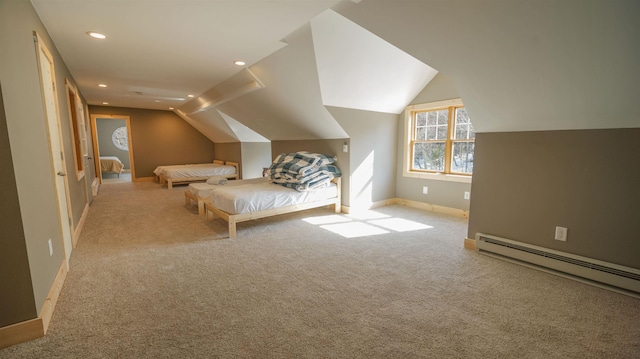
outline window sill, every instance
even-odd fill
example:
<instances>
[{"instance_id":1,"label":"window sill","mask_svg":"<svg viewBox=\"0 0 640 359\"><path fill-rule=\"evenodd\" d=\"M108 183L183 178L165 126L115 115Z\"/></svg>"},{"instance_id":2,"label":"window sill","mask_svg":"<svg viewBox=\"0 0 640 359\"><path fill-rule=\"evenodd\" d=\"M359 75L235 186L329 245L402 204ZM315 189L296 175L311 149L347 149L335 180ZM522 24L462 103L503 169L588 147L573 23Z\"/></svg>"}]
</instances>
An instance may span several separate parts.
<instances>
[{"instance_id":1,"label":"window sill","mask_svg":"<svg viewBox=\"0 0 640 359\"><path fill-rule=\"evenodd\" d=\"M457 175L453 174L434 173L414 172L404 171L403 176L406 177L425 179L455 182L466 183L472 183L472 176Z\"/></svg>"}]
</instances>

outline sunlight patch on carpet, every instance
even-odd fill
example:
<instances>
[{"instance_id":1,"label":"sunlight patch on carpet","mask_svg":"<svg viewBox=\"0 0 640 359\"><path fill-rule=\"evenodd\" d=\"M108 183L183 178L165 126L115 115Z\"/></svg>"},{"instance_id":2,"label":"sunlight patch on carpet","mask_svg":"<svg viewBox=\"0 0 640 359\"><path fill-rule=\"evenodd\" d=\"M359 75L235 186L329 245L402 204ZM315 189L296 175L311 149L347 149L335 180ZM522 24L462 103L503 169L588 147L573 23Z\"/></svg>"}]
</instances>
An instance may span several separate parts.
<instances>
[{"instance_id":1,"label":"sunlight patch on carpet","mask_svg":"<svg viewBox=\"0 0 640 359\"><path fill-rule=\"evenodd\" d=\"M434 228L433 226L401 218L392 217L378 212L369 210L345 215L336 214L332 215L314 216L301 219L308 223L340 235L346 238L353 238L386 234L393 232L404 232L422 230Z\"/></svg>"},{"instance_id":2,"label":"sunlight patch on carpet","mask_svg":"<svg viewBox=\"0 0 640 359\"><path fill-rule=\"evenodd\" d=\"M404 232L418 230L429 229L434 227L420 223L400 218L388 218L386 219L382 219L369 221L368 223L382 227L391 230L398 232Z\"/></svg>"},{"instance_id":3,"label":"sunlight patch on carpet","mask_svg":"<svg viewBox=\"0 0 640 359\"><path fill-rule=\"evenodd\" d=\"M319 227L340 235L346 238L355 238L360 237L377 235L390 233L390 232L378 227L374 226L361 222L351 222L347 223L341 223L339 224L323 225Z\"/></svg>"}]
</instances>

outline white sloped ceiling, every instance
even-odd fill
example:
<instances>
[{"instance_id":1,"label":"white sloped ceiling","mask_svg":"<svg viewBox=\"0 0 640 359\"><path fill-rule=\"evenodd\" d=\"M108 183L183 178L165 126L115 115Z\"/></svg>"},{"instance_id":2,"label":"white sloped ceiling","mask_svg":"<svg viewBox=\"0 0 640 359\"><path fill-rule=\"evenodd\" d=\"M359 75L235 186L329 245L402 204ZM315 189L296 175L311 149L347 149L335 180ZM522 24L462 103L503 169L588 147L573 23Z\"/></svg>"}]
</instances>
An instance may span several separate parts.
<instances>
[{"instance_id":1,"label":"white sloped ceiling","mask_svg":"<svg viewBox=\"0 0 640 359\"><path fill-rule=\"evenodd\" d=\"M323 103L324 105L388 113L400 113L413 98L431 81L438 71L411 56L330 9L311 20L313 39Z\"/></svg>"},{"instance_id":2,"label":"white sloped ceiling","mask_svg":"<svg viewBox=\"0 0 640 359\"><path fill-rule=\"evenodd\" d=\"M404 108L429 82L437 74L436 70L412 57L335 12L328 10L284 39L287 46L204 93L178 109L200 128L207 127L208 136L218 138L218 142L238 141L243 142L259 142L273 140L291 140L348 138L348 134L332 116L325 106L329 106L388 113L400 113Z\"/></svg>"}]
</instances>

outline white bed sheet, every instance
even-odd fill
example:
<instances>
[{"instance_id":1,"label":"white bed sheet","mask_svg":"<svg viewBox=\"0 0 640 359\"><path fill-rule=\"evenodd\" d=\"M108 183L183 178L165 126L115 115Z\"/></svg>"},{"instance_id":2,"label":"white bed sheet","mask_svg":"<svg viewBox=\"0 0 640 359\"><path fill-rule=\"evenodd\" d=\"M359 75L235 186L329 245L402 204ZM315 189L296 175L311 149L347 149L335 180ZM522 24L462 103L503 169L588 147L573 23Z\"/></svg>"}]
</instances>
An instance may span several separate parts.
<instances>
[{"instance_id":1,"label":"white bed sheet","mask_svg":"<svg viewBox=\"0 0 640 359\"><path fill-rule=\"evenodd\" d=\"M125 165L121 161L117 156L100 156L100 166L102 172L111 172L121 174Z\"/></svg>"},{"instance_id":2,"label":"white bed sheet","mask_svg":"<svg viewBox=\"0 0 640 359\"><path fill-rule=\"evenodd\" d=\"M153 172L158 176L162 176L170 179L200 177L208 177L230 175L236 174L236 167L228 165L223 165L211 163L207 163L203 164L192 164L168 166L158 166Z\"/></svg>"},{"instance_id":3,"label":"white bed sheet","mask_svg":"<svg viewBox=\"0 0 640 359\"><path fill-rule=\"evenodd\" d=\"M319 200L333 198L337 197L337 187L335 183L331 183L328 187L314 190L301 192L269 182L264 182L260 183L239 183L233 186L219 186L220 188L211 189L209 196L213 205L217 208L230 214L240 214L260 211L269 209L278 208Z\"/></svg>"},{"instance_id":4,"label":"white bed sheet","mask_svg":"<svg viewBox=\"0 0 640 359\"><path fill-rule=\"evenodd\" d=\"M258 183L269 182L269 178L253 178L255 179L237 180L228 181L223 185L213 185L205 183L190 183L188 189L191 193L198 197L202 198L209 197L210 191L213 189L223 187L228 187L238 185L253 183Z\"/></svg>"}]
</instances>

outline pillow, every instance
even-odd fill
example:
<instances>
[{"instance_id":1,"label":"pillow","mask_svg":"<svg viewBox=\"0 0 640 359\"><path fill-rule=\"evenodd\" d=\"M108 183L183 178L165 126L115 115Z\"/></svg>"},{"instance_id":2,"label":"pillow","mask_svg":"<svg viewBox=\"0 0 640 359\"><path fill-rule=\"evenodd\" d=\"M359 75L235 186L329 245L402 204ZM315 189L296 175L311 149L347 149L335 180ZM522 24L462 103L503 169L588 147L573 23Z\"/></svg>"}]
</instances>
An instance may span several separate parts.
<instances>
[{"instance_id":1,"label":"pillow","mask_svg":"<svg viewBox=\"0 0 640 359\"><path fill-rule=\"evenodd\" d=\"M207 179L206 183L212 185L223 185L227 183L227 178L218 176L215 176L208 179Z\"/></svg>"}]
</instances>

